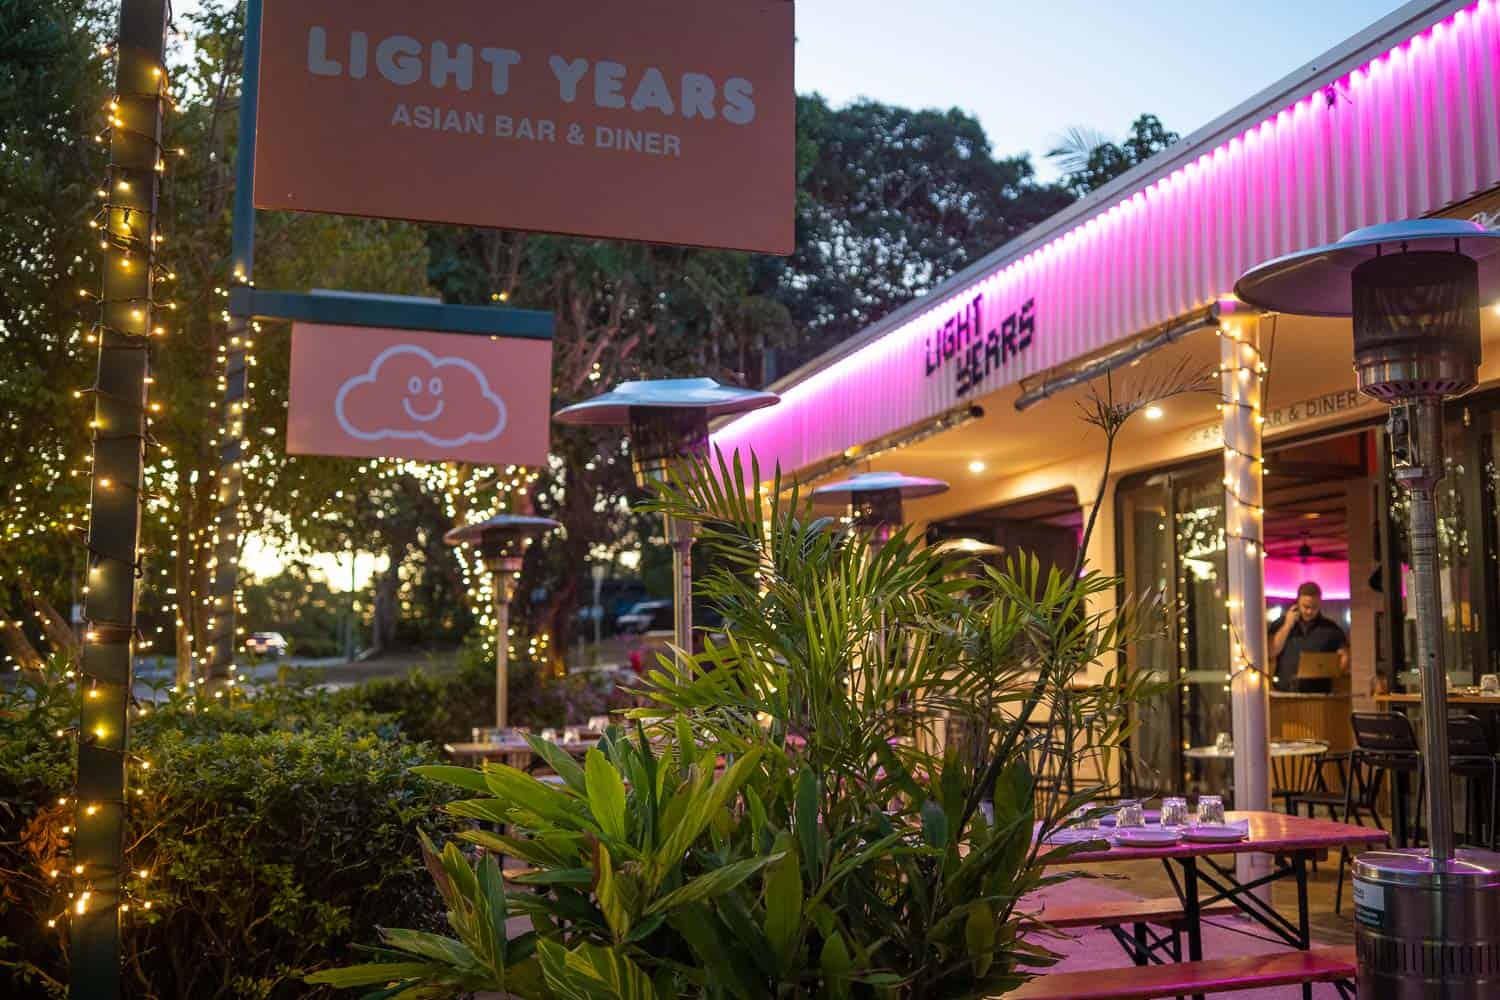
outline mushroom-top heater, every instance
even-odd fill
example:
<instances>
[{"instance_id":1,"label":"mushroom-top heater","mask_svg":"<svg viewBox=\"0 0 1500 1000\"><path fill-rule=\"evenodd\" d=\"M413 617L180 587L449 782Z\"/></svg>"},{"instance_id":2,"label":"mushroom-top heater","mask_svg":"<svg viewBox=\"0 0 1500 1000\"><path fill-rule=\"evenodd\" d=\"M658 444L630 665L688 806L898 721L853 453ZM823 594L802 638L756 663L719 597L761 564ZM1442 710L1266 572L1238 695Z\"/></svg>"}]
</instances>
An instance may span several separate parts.
<instances>
[{"instance_id":1,"label":"mushroom-top heater","mask_svg":"<svg viewBox=\"0 0 1500 1000\"><path fill-rule=\"evenodd\" d=\"M944 481L892 472L869 472L855 475L846 480L825 485L814 490L812 495L815 503L822 505L840 505L846 507L853 523L877 547L883 545L904 522L904 500L941 494L949 489L949 484Z\"/></svg>"},{"instance_id":2,"label":"mushroom-top heater","mask_svg":"<svg viewBox=\"0 0 1500 1000\"><path fill-rule=\"evenodd\" d=\"M654 481L665 481L674 465L709 454L709 421L713 418L778 404L780 397L772 393L725 386L710 378L625 381L611 391L556 412L553 420L566 425L628 426L630 435L632 462L638 486L645 487ZM689 655L693 648L691 565L692 524L669 519L665 527L673 548L674 633L677 647Z\"/></svg>"},{"instance_id":3,"label":"mushroom-top heater","mask_svg":"<svg viewBox=\"0 0 1500 1000\"><path fill-rule=\"evenodd\" d=\"M1442 660L1435 487L1443 475L1442 402L1478 384L1481 300L1500 293L1500 235L1471 222L1431 219L1390 223L1355 231L1336 243L1271 261L1245 273L1235 288L1240 299L1266 310L1318 316L1353 316L1354 367L1360 391L1391 406L1388 427L1396 477L1409 495L1409 532L1417 663L1421 681L1429 850L1371 852L1357 859L1354 875L1360 998L1473 998L1500 995L1500 857L1485 852L1456 849L1450 797L1446 674Z\"/></svg>"},{"instance_id":4,"label":"mushroom-top heater","mask_svg":"<svg viewBox=\"0 0 1500 1000\"><path fill-rule=\"evenodd\" d=\"M492 579L496 651L496 727L504 729L508 723L509 606L514 594L516 576L521 570L526 548L534 537L560 527L560 523L548 518L525 515L501 514L484 521L452 529L443 538L451 546L467 545L478 549L481 558Z\"/></svg>"}]
</instances>

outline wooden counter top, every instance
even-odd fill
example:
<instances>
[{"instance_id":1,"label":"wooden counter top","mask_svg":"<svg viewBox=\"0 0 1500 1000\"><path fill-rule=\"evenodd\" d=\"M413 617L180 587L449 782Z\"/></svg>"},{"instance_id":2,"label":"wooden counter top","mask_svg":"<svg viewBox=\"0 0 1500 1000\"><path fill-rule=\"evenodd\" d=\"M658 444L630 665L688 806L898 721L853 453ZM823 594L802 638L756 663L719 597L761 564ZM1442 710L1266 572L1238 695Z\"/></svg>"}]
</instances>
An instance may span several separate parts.
<instances>
[{"instance_id":1,"label":"wooden counter top","mask_svg":"<svg viewBox=\"0 0 1500 1000\"><path fill-rule=\"evenodd\" d=\"M1449 691L1446 700L1449 705L1483 706L1500 709L1500 695L1488 695L1456 694ZM1399 705L1420 704L1422 700L1421 695L1416 693L1375 694L1374 699L1377 705Z\"/></svg>"}]
</instances>

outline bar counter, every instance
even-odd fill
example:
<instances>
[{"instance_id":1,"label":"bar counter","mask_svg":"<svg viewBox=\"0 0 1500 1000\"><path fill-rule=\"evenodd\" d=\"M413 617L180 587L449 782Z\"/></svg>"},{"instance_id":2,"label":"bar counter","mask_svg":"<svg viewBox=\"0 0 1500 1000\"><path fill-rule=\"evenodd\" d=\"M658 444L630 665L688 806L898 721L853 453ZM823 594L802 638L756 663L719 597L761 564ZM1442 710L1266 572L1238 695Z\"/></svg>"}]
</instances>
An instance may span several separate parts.
<instances>
[{"instance_id":1,"label":"bar counter","mask_svg":"<svg viewBox=\"0 0 1500 1000\"><path fill-rule=\"evenodd\" d=\"M1349 692L1320 693L1280 692L1272 691L1270 695L1270 713L1269 718L1270 738L1274 740L1320 740L1328 743L1330 752L1346 751L1352 748L1353 740L1351 723L1352 701Z\"/></svg>"}]
</instances>

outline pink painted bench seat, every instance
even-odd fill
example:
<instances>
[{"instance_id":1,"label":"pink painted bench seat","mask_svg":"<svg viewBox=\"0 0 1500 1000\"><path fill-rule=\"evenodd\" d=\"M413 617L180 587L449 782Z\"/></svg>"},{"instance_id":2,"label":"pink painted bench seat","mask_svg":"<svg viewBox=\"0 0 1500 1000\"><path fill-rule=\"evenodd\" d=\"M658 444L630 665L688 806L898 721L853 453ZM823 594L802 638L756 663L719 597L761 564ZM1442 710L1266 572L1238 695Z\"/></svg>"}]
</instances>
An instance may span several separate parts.
<instances>
[{"instance_id":1,"label":"pink painted bench seat","mask_svg":"<svg viewBox=\"0 0 1500 1000\"><path fill-rule=\"evenodd\" d=\"M1105 928L1137 923L1171 926L1186 919L1185 907L1175 896L1152 899L1133 899L1098 901L1069 905L1049 905L1033 914L1028 914L1028 922L1057 929L1069 929L1089 927ZM1238 912L1238 908L1231 902L1226 901L1201 908L1202 917L1230 915Z\"/></svg>"},{"instance_id":2,"label":"pink painted bench seat","mask_svg":"<svg viewBox=\"0 0 1500 1000\"><path fill-rule=\"evenodd\" d=\"M1004 1000L1151 1000L1195 994L1211 994L1289 985L1354 979L1356 966L1353 948L1341 947L1245 956L1161 965L1136 966L1117 969L1044 974L1004 996Z\"/></svg>"}]
</instances>

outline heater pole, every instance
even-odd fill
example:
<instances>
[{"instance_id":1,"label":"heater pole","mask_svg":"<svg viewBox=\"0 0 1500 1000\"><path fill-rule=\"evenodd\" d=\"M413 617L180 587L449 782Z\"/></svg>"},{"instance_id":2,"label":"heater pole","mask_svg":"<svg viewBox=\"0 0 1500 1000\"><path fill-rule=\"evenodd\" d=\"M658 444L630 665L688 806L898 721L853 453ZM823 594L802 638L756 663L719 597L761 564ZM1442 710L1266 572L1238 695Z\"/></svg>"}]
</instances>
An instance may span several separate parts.
<instances>
[{"instance_id":1,"label":"heater pole","mask_svg":"<svg viewBox=\"0 0 1500 1000\"><path fill-rule=\"evenodd\" d=\"M673 547L673 588L675 641L683 656L692 656L693 648L692 568L693 524L684 520L668 518L666 527Z\"/></svg>"},{"instance_id":2,"label":"heater pole","mask_svg":"<svg viewBox=\"0 0 1500 1000\"><path fill-rule=\"evenodd\" d=\"M492 571L494 603L496 658L495 686L496 690L496 727L502 729L507 726L508 714L509 607L513 594L513 572L503 568Z\"/></svg>"},{"instance_id":3,"label":"heater pole","mask_svg":"<svg viewBox=\"0 0 1500 1000\"><path fill-rule=\"evenodd\" d=\"M1396 468L1395 477L1406 486L1409 496L1409 528L1416 635L1416 653L1421 687L1422 709L1426 745L1423 760L1427 789L1428 835L1433 861L1441 866L1453 858L1455 845L1449 787L1449 761L1447 727L1447 682L1439 627L1441 607L1437 561L1437 536L1435 489L1443 474L1442 407L1440 398L1424 397L1394 409L1391 415L1392 439L1410 438L1412 465Z\"/></svg>"}]
</instances>

